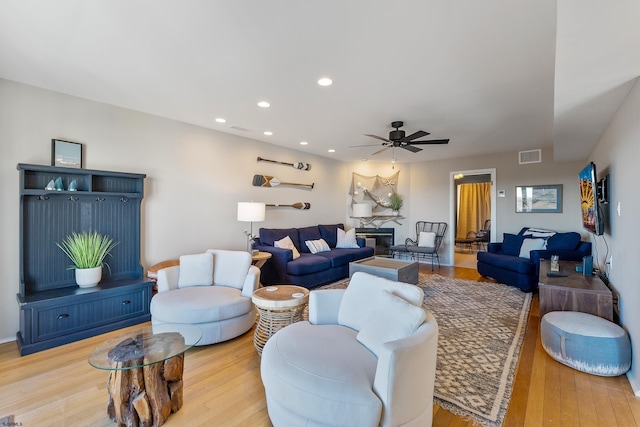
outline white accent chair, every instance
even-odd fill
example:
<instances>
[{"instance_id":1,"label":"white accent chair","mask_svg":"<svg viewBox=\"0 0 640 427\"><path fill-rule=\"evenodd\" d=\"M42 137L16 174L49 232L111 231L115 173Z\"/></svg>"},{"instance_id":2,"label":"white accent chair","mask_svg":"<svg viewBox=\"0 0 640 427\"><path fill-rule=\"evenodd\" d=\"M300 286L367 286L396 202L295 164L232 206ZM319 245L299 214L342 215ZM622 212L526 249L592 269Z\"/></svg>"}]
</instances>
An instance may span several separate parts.
<instances>
[{"instance_id":1,"label":"white accent chair","mask_svg":"<svg viewBox=\"0 0 640 427\"><path fill-rule=\"evenodd\" d=\"M183 323L196 325L201 328L203 336L197 345L206 345L228 340L243 334L251 329L255 323L256 317L255 308L251 300L252 293L259 287L260 270L251 264L251 256L248 252L210 249L202 254L180 256L180 265L158 270L158 293L152 298L150 308L153 325L167 323Z\"/></svg>"},{"instance_id":2,"label":"white accent chair","mask_svg":"<svg viewBox=\"0 0 640 427\"><path fill-rule=\"evenodd\" d=\"M309 320L292 324L278 331L264 346L261 363L261 376L265 388L268 411L274 427L319 426L411 426L420 427L431 426L437 351L438 326L434 316L422 309L423 291L417 286L393 281L361 272L353 274L348 289L315 290L310 293L309 308Z\"/></svg>"}]
</instances>

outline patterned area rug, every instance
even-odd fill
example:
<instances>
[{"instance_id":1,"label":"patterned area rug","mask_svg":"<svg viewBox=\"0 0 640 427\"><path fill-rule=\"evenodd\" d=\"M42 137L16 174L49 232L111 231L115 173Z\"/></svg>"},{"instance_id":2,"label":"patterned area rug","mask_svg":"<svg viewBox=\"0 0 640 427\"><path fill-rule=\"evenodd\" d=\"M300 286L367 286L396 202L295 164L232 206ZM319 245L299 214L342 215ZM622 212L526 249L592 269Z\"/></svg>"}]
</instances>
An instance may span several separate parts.
<instances>
[{"instance_id":1,"label":"patterned area rug","mask_svg":"<svg viewBox=\"0 0 640 427\"><path fill-rule=\"evenodd\" d=\"M517 288L499 284L478 282L449 278L433 274L420 274L419 283L425 294L424 307L433 313L439 324L438 356L434 395L437 404L455 414L471 420L485 427L501 427L509 402L518 358L526 329L532 294L522 292ZM348 279L325 286L325 288L345 288L348 284Z\"/></svg>"}]
</instances>

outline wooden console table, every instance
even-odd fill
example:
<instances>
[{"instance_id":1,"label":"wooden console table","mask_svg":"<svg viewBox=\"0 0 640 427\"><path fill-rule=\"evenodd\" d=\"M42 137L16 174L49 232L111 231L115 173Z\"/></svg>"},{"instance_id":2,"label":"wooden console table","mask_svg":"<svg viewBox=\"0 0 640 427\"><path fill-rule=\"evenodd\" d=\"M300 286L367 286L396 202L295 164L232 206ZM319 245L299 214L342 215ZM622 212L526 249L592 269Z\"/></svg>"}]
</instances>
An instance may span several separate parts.
<instances>
[{"instance_id":1,"label":"wooden console table","mask_svg":"<svg viewBox=\"0 0 640 427\"><path fill-rule=\"evenodd\" d=\"M546 274L550 272L550 260L540 260L539 289L540 317L551 311L577 311L592 314L613 321L613 311L612 292L597 275L587 276L575 271L576 261L560 261L560 273L567 275L563 277L550 277Z\"/></svg>"}]
</instances>

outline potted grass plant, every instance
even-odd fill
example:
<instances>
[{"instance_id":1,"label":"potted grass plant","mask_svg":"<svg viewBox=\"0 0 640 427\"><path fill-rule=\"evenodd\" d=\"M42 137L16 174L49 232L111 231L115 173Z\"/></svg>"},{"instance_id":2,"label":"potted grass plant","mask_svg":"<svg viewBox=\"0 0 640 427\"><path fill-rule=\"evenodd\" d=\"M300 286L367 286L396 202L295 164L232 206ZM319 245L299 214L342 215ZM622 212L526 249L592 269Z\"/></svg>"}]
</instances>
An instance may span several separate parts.
<instances>
[{"instance_id":1,"label":"potted grass plant","mask_svg":"<svg viewBox=\"0 0 640 427\"><path fill-rule=\"evenodd\" d=\"M108 265L104 260L110 253L117 244L108 236L95 232L85 232L79 233L73 232L60 243L55 243L67 256L71 261L73 265L68 268L75 269L75 273L76 283L81 287L90 287L95 286L100 282L102 275L102 269L103 265Z\"/></svg>"},{"instance_id":2,"label":"potted grass plant","mask_svg":"<svg viewBox=\"0 0 640 427\"><path fill-rule=\"evenodd\" d=\"M403 200L402 196L397 193L393 192L395 193L392 193L389 199L389 206L392 210L393 215L398 215L400 209L403 205Z\"/></svg>"}]
</instances>

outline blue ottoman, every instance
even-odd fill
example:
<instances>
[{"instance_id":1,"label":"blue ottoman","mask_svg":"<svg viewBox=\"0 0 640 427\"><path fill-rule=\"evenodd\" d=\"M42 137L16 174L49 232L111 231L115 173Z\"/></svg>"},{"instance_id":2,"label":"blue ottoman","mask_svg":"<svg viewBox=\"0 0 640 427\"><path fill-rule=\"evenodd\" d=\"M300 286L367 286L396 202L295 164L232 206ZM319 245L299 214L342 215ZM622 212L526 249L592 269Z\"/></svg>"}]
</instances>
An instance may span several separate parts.
<instances>
[{"instance_id":1,"label":"blue ottoman","mask_svg":"<svg viewBox=\"0 0 640 427\"><path fill-rule=\"evenodd\" d=\"M629 337L623 328L605 319L586 313L565 311L548 312L541 320L541 339L543 347L548 354L557 361L580 371L601 376L616 376L624 374L631 368L631 347Z\"/></svg>"}]
</instances>

